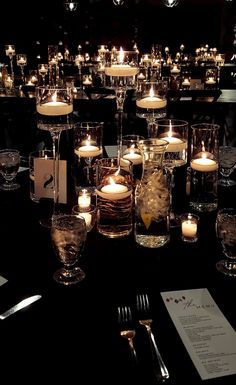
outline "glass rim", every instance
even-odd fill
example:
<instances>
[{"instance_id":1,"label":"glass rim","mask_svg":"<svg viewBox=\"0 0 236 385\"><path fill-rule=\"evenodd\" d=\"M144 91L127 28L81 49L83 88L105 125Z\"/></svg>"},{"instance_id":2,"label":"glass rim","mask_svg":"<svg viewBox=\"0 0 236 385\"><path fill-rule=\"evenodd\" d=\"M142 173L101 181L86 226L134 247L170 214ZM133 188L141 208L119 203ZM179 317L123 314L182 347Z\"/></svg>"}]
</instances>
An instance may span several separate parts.
<instances>
[{"instance_id":1,"label":"glass rim","mask_svg":"<svg viewBox=\"0 0 236 385\"><path fill-rule=\"evenodd\" d=\"M158 126L163 127L170 127L170 122L172 127L176 127L189 126L189 122L185 120L181 119L171 118L166 118L162 119L156 119L155 122Z\"/></svg>"}]
</instances>

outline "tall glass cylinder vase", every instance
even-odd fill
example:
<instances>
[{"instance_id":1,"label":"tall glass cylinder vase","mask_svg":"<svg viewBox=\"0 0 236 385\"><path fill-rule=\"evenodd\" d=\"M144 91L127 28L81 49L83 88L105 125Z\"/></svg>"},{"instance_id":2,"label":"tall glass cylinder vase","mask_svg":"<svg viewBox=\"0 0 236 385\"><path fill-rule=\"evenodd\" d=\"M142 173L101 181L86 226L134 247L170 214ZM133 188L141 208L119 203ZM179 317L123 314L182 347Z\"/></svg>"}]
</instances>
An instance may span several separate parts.
<instances>
[{"instance_id":1,"label":"tall glass cylinder vase","mask_svg":"<svg viewBox=\"0 0 236 385\"><path fill-rule=\"evenodd\" d=\"M153 138L139 141L139 146L143 155L143 174L140 182L137 184L135 192L135 220L134 233L136 242L144 247L155 248L159 248L169 242L170 238L170 223L169 219L170 201L170 195L166 179L163 173L162 164L164 153L168 145L167 141Z\"/></svg>"},{"instance_id":2,"label":"tall glass cylinder vase","mask_svg":"<svg viewBox=\"0 0 236 385\"><path fill-rule=\"evenodd\" d=\"M199 212L205 212L217 210L218 204L218 176L219 154L219 125L207 123L199 123L191 126L192 131L191 140L191 157L190 166L191 170L190 183L190 207Z\"/></svg>"}]
</instances>

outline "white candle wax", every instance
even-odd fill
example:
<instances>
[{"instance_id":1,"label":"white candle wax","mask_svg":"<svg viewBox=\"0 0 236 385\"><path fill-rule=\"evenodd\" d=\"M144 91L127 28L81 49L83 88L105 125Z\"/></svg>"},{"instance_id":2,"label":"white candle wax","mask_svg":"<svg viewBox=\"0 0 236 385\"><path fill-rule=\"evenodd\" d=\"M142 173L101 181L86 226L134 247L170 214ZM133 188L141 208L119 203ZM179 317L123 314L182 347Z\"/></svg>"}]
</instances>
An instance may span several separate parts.
<instances>
[{"instance_id":1,"label":"white candle wax","mask_svg":"<svg viewBox=\"0 0 236 385\"><path fill-rule=\"evenodd\" d=\"M91 201L91 196L87 190L85 189L83 189L80 194L78 198L78 204L80 208L87 209L90 207Z\"/></svg>"},{"instance_id":2,"label":"white candle wax","mask_svg":"<svg viewBox=\"0 0 236 385\"><path fill-rule=\"evenodd\" d=\"M190 165L193 170L204 172L212 172L217 170L218 169L218 165L216 161L208 158L203 157L199 157L201 158L193 159L190 163Z\"/></svg>"},{"instance_id":3,"label":"white candle wax","mask_svg":"<svg viewBox=\"0 0 236 385\"><path fill-rule=\"evenodd\" d=\"M129 190L125 185L113 183L111 184L109 184L102 187L101 190L96 190L96 194L105 199L112 200L118 200L126 198L131 195L132 191L131 189Z\"/></svg>"},{"instance_id":4,"label":"white candle wax","mask_svg":"<svg viewBox=\"0 0 236 385\"><path fill-rule=\"evenodd\" d=\"M208 84L214 84L217 82L213 79L215 78L209 77L211 78L207 79L205 83Z\"/></svg>"},{"instance_id":5,"label":"white candle wax","mask_svg":"<svg viewBox=\"0 0 236 385\"><path fill-rule=\"evenodd\" d=\"M80 146L80 147L75 149L75 154L81 157L94 157L98 156L102 154L102 149L99 148L99 147L91 145L83 145L85 146Z\"/></svg>"},{"instance_id":6,"label":"white candle wax","mask_svg":"<svg viewBox=\"0 0 236 385\"><path fill-rule=\"evenodd\" d=\"M176 66L174 66L171 70L170 72L174 74L179 74L180 73L180 69Z\"/></svg>"},{"instance_id":7,"label":"white candle wax","mask_svg":"<svg viewBox=\"0 0 236 385\"><path fill-rule=\"evenodd\" d=\"M72 113L73 109L73 105L62 102L55 102L51 101L53 102L49 102L42 104L37 104L36 108L38 113L49 116L55 116L66 115Z\"/></svg>"},{"instance_id":8,"label":"white candle wax","mask_svg":"<svg viewBox=\"0 0 236 385\"><path fill-rule=\"evenodd\" d=\"M190 81L187 79L185 79L182 83L183 86L190 86Z\"/></svg>"},{"instance_id":9,"label":"white candle wax","mask_svg":"<svg viewBox=\"0 0 236 385\"><path fill-rule=\"evenodd\" d=\"M186 149L187 147L187 142L184 141L178 138L171 136L167 136L162 138L160 138L169 142L167 143L169 143L167 147L166 152L180 152Z\"/></svg>"},{"instance_id":10,"label":"white candle wax","mask_svg":"<svg viewBox=\"0 0 236 385\"><path fill-rule=\"evenodd\" d=\"M85 80L83 82L84 85L91 85L92 83L92 82L89 78L85 78Z\"/></svg>"},{"instance_id":11,"label":"white candle wax","mask_svg":"<svg viewBox=\"0 0 236 385\"><path fill-rule=\"evenodd\" d=\"M26 61L22 56L17 62L18 65L22 65L26 64Z\"/></svg>"},{"instance_id":12,"label":"white candle wax","mask_svg":"<svg viewBox=\"0 0 236 385\"><path fill-rule=\"evenodd\" d=\"M78 215L84 218L85 220L87 231L88 229L91 224L92 218L92 214L91 214L88 212L82 212Z\"/></svg>"},{"instance_id":13,"label":"white candle wax","mask_svg":"<svg viewBox=\"0 0 236 385\"><path fill-rule=\"evenodd\" d=\"M143 98L136 101L136 106L140 108L152 109L156 109L165 108L167 104L167 103L166 99L162 99L157 97L148 96L148 97Z\"/></svg>"},{"instance_id":14,"label":"white candle wax","mask_svg":"<svg viewBox=\"0 0 236 385\"><path fill-rule=\"evenodd\" d=\"M128 160L132 162L132 164L137 165L142 163L143 159L141 155L136 153L131 152L126 154L123 157L123 158Z\"/></svg>"},{"instance_id":15,"label":"white candle wax","mask_svg":"<svg viewBox=\"0 0 236 385\"><path fill-rule=\"evenodd\" d=\"M188 220L183 221L181 225L182 231L182 235L189 238L194 238L196 236L197 232L197 223L194 221L190 219L186 219Z\"/></svg>"},{"instance_id":16,"label":"white candle wax","mask_svg":"<svg viewBox=\"0 0 236 385\"><path fill-rule=\"evenodd\" d=\"M110 67L105 67L105 74L108 76L135 76L138 72L138 67L131 67L130 65L126 64L116 64L118 65L113 65Z\"/></svg>"}]
</instances>

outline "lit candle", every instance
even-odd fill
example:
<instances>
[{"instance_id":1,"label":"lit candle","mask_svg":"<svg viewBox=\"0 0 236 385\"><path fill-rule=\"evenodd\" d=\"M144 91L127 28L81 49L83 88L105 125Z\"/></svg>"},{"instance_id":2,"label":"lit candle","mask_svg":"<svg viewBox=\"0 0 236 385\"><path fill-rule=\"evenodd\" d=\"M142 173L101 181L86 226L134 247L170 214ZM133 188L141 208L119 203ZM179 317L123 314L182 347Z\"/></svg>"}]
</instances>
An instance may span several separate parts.
<instances>
[{"instance_id":1,"label":"lit candle","mask_svg":"<svg viewBox=\"0 0 236 385\"><path fill-rule=\"evenodd\" d=\"M92 81L88 78L90 77L86 76L83 82L84 85L91 85L92 83Z\"/></svg>"},{"instance_id":2,"label":"lit candle","mask_svg":"<svg viewBox=\"0 0 236 385\"><path fill-rule=\"evenodd\" d=\"M208 158L203 155L201 157L191 160L190 165L193 170L204 172L212 172L217 170L218 169L218 165L216 161Z\"/></svg>"},{"instance_id":3,"label":"lit candle","mask_svg":"<svg viewBox=\"0 0 236 385\"><path fill-rule=\"evenodd\" d=\"M72 113L73 109L73 107L72 103L70 104L68 104L64 102L60 102L56 101L56 96L57 98L56 92L52 97L52 101L44 103L45 104L37 104L36 106L37 112L43 115L51 116L55 116L66 115Z\"/></svg>"},{"instance_id":4,"label":"lit candle","mask_svg":"<svg viewBox=\"0 0 236 385\"><path fill-rule=\"evenodd\" d=\"M15 54L15 50L10 44L7 50L6 48L6 54L7 56L11 56Z\"/></svg>"},{"instance_id":5,"label":"lit candle","mask_svg":"<svg viewBox=\"0 0 236 385\"><path fill-rule=\"evenodd\" d=\"M190 86L190 82L188 78L185 78L182 83L182 86Z\"/></svg>"},{"instance_id":6,"label":"lit candle","mask_svg":"<svg viewBox=\"0 0 236 385\"><path fill-rule=\"evenodd\" d=\"M91 200L91 196L89 192L85 189L82 189L79 195L78 200L78 204L80 209L88 209L90 208Z\"/></svg>"},{"instance_id":7,"label":"lit candle","mask_svg":"<svg viewBox=\"0 0 236 385\"><path fill-rule=\"evenodd\" d=\"M44 65L43 64L39 70L39 73L42 74L46 74L48 71L47 67L46 69Z\"/></svg>"},{"instance_id":8,"label":"lit candle","mask_svg":"<svg viewBox=\"0 0 236 385\"><path fill-rule=\"evenodd\" d=\"M132 189L129 190L127 186L117 183L116 184L111 176L109 179L110 183L103 186L100 190L96 190L97 194L101 197L105 199L112 200L118 200L126 198L131 195L132 191Z\"/></svg>"},{"instance_id":9,"label":"lit candle","mask_svg":"<svg viewBox=\"0 0 236 385\"><path fill-rule=\"evenodd\" d=\"M197 223L195 219L189 214L187 219L185 220L181 223L182 235L187 238L195 238L197 233Z\"/></svg>"},{"instance_id":10,"label":"lit candle","mask_svg":"<svg viewBox=\"0 0 236 385\"><path fill-rule=\"evenodd\" d=\"M26 59L23 58L25 57L20 57L20 58L17 62L18 65L25 65L26 63Z\"/></svg>"},{"instance_id":11,"label":"lit candle","mask_svg":"<svg viewBox=\"0 0 236 385\"><path fill-rule=\"evenodd\" d=\"M109 67L105 67L105 74L108 76L122 76L126 77L131 76L135 76L138 72L138 67L134 67L127 64L114 64Z\"/></svg>"},{"instance_id":12,"label":"lit candle","mask_svg":"<svg viewBox=\"0 0 236 385\"><path fill-rule=\"evenodd\" d=\"M213 77L209 77L206 81L205 83L208 84L215 84L216 82L214 78Z\"/></svg>"},{"instance_id":13,"label":"lit candle","mask_svg":"<svg viewBox=\"0 0 236 385\"><path fill-rule=\"evenodd\" d=\"M180 70L177 65L174 65L170 72L174 74L179 74L180 72Z\"/></svg>"},{"instance_id":14,"label":"lit candle","mask_svg":"<svg viewBox=\"0 0 236 385\"><path fill-rule=\"evenodd\" d=\"M102 149L101 149L98 147L90 144L86 144L86 145L81 146L78 148L77 148L74 150L75 154L81 157L94 157L98 156L102 154Z\"/></svg>"},{"instance_id":15,"label":"lit candle","mask_svg":"<svg viewBox=\"0 0 236 385\"><path fill-rule=\"evenodd\" d=\"M130 148L128 153L124 154L123 157L123 158L128 160L132 162L133 165L137 165L142 163L143 159L141 155L137 153L134 152L136 151L132 148Z\"/></svg>"},{"instance_id":16,"label":"lit candle","mask_svg":"<svg viewBox=\"0 0 236 385\"><path fill-rule=\"evenodd\" d=\"M165 108L167 104L167 100L166 99L162 99L156 96L154 96L154 92L153 87L151 87L149 92L149 96L136 100L136 106L140 108L151 109L158 109Z\"/></svg>"},{"instance_id":17,"label":"lit candle","mask_svg":"<svg viewBox=\"0 0 236 385\"><path fill-rule=\"evenodd\" d=\"M165 140L169 143L167 147L166 152L180 152L186 149L187 147L187 142L174 136L171 123L170 124L170 128L168 132L163 134L164 135L160 137L164 140Z\"/></svg>"},{"instance_id":18,"label":"lit candle","mask_svg":"<svg viewBox=\"0 0 236 385\"><path fill-rule=\"evenodd\" d=\"M118 194L123 193L128 191L128 188L126 186L119 184L114 183L107 185L103 186L101 190L103 193L110 194Z\"/></svg>"}]
</instances>

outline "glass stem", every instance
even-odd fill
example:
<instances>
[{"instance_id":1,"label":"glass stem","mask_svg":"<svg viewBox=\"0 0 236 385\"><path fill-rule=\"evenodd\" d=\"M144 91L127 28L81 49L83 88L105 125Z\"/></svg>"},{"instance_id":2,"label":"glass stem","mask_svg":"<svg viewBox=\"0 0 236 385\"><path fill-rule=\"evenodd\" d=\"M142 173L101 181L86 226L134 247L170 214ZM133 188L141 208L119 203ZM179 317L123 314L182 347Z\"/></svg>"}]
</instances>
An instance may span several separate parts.
<instances>
[{"instance_id":1,"label":"glass stem","mask_svg":"<svg viewBox=\"0 0 236 385\"><path fill-rule=\"evenodd\" d=\"M170 218L176 217L175 216L173 210L173 196L174 180L174 169L172 168L168 168L168 177L169 181L168 181L170 196Z\"/></svg>"},{"instance_id":2,"label":"glass stem","mask_svg":"<svg viewBox=\"0 0 236 385\"><path fill-rule=\"evenodd\" d=\"M53 215L58 215L59 213L59 161L60 159L59 150L60 136L61 132L52 132L51 135L52 135L53 151L53 170L54 190L54 198L53 211Z\"/></svg>"}]
</instances>

